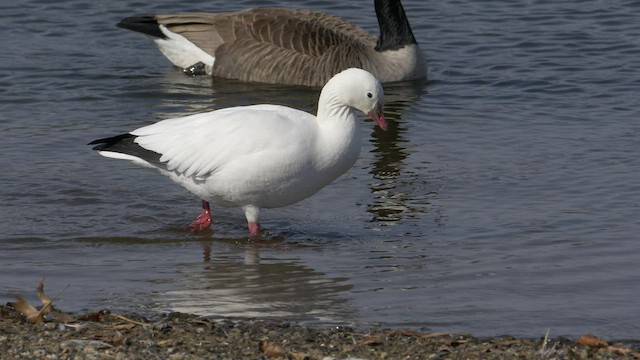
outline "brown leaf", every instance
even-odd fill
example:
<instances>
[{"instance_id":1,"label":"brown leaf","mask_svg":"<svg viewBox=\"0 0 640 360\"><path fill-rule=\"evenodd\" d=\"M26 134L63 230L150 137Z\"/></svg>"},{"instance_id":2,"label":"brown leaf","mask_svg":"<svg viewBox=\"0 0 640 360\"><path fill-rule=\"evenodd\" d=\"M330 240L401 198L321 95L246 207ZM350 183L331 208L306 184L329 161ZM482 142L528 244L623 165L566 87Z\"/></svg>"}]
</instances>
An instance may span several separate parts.
<instances>
[{"instance_id":1,"label":"brown leaf","mask_svg":"<svg viewBox=\"0 0 640 360\"><path fill-rule=\"evenodd\" d=\"M34 307L25 299L19 296L16 297L17 301L14 303L9 303L17 310L27 317L27 320L35 324L40 324L44 322L44 314L51 313L56 320L62 322L69 322L73 320L71 317L52 308L52 302L69 287L69 285L55 296L53 300L46 296L44 292L44 282L45 278L42 278L36 289L38 296L44 305L38 310Z\"/></svg>"},{"instance_id":2,"label":"brown leaf","mask_svg":"<svg viewBox=\"0 0 640 360\"><path fill-rule=\"evenodd\" d=\"M608 347L607 345L607 350L616 352L617 353L621 355L625 355L629 354L632 350L630 348L617 346L615 345L609 345Z\"/></svg>"},{"instance_id":3,"label":"brown leaf","mask_svg":"<svg viewBox=\"0 0 640 360\"><path fill-rule=\"evenodd\" d=\"M43 305L43 307L40 311L44 313L46 313L50 311L50 306L52 302L52 301L49 297L45 295L44 290L44 284L45 278L43 277L40 281L36 289L37 294Z\"/></svg>"},{"instance_id":4,"label":"brown leaf","mask_svg":"<svg viewBox=\"0 0 640 360\"><path fill-rule=\"evenodd\" d=\"M607 341L603 339L597 338L596 336L589 334L587 334L582 336L575 342L579 345L587 346L592 348L596 348L607 347L608 345Z\"/></svg>"},{"instance_id":5,"label":"brown leaf","mask_svg":"<svg viewBox=\"0 0 640 360\"><path fill-rule=\"evenodd\" d=\"M14 308L25 316L29 322L36 324L40 324L44 322L42 314L25 299L20 296L16 296L16 302L10 302L9 304L14 307Z\"/></svg>"},{"instance_id":6,"label":"brown leaf","mask_svg":"<svg viewBox=\"0 0 640 360\"><path fill-rule=\"evenodd\" d=\"M92 312L81 315L78 318L78 320L84 321L101 322L103 318L109 313L103 310L102 311Z\"/></svg>"},{"instance_id":7,"label":"brown leaf","mask_svg":"<svg viewBox=\"0 0 640 360\"><path fill-rule=\"evenodd\" d=\"M266 356L270 358L277 358L284 357L284 351L283 347L276 344L270 343L266 341L260 341L259 344L259 348L262 353Z\"/></svg>"},{"instance_id":8,"label":"brown leaf","mask_svg":"<svg viewBox=\"0 0 640 360\"><path fill-rule=\"evenodd\" d=\"M367 345L372 346L379 345L383 343L383 339L381 335L377 334L370 334L357 341L358 346L359 345Z\"/></svg>"}]
</instances>

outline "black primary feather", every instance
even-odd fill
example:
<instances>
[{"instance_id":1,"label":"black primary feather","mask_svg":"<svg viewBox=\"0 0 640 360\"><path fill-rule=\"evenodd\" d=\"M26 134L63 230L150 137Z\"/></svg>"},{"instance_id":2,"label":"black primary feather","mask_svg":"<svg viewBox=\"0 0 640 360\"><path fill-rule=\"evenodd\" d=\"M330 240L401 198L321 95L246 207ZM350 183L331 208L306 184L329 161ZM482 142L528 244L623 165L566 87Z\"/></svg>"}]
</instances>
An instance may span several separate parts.
<instances>
[{"instance_id":1,"label":"black primary feather","mask_svg":"<svg viewBox=\"0 0 640 360\"><path fill-rule=\"evenodd\" d=\"M160 160L161 154L146 149L142 147L134 141L137 136L127 133L116 136L99 139L92 141L87 145L96 145L91 149L98 151L107 151L125 154L137 157L153 164L159 165L161 164Z\"/></svg>"}]
</instances>

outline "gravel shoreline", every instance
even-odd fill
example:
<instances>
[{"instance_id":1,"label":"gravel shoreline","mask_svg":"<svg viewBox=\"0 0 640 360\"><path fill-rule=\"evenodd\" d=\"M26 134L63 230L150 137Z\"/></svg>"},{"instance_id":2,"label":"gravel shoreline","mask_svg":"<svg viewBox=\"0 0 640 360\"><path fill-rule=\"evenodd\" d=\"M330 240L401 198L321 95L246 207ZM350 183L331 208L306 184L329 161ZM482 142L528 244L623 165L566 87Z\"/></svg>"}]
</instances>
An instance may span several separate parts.
<instances>
[{"instance_id":1,"label":"gravel shoreline","mask_svg":"<svg viewBox=\"0 0 640 360\"><path fill-rule=\"evenodd\" d=\"M35 324L11 306L0 306L0 358L7 359L276 359L443 359L640 359L640 349L619 344L611 344L596 338L573 340L562 338L519 339L511 337L487 338L479 339L469 335L441 333L419 333L412 330L394 329L365 332L346 327L313 327L277 321L255 321L215 320L187 314L170 313L152 321L139 316L114 314L107 311L70 315L62 321L58 318L45 319L43 323Z\"/></svg>"}]
</instances>

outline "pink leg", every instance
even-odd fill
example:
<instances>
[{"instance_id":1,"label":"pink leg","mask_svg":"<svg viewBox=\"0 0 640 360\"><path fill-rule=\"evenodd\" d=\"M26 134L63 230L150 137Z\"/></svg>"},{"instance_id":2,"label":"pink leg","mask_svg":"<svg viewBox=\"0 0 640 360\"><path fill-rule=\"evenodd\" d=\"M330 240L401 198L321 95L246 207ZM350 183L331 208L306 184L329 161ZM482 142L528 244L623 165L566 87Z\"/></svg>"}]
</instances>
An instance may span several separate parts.
<instances>
[{"instance_id":1,"label":"pink leg","mask_svg":"<svg viewBox=\"0 0 640 360\"><path fill-rule=\"evenodd\" d=\"M260 225L257 223L255 223L249 222L248 225L250 236L250 237L254 238L258 238L259 237L260 229Z\"/></svg>"},{"instance_id":2,"label":"pink leg","mask_svg":"<svg viewBox=\"0 0 640 360\"><path fill-rule=\"evenodd\" d=\"M203 200L202 203L202 211L196 219L190 224L189 229L190 231L195 232L201 231L207 229L211 224L211 215L210 206L208 202Z\"/></svg>"}]
</instances>

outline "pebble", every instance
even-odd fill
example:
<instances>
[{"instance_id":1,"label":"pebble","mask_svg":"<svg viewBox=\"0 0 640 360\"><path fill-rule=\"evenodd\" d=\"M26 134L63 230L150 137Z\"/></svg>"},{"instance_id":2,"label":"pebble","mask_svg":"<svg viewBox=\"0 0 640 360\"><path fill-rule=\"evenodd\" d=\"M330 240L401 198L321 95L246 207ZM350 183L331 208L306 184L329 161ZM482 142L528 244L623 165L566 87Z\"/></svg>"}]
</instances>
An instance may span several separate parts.
<instances>
[{"instance_id":1,"label":"pebble","mask_svg":"<svg viewBox=\"0 0 640 360\"><path fill-rule=\"evenodd\" d=\"M46 326L34 325L26 321L21 314L0 305L0 359L88 359L144 360L167 359L174 360L211 359L267 359L267 355L260 351L258 344L262 340L281 347L285 359L334 360L422 359L457 358L463 359L488 358L505 359L516 358L526 360L541 359L540 350L544 349L544 358L583 359L617 359L640 358L640 350L631 348L626 356L612 351L594 351L565 338L549 339L544 348L540 339L495 338L479 339L468 336L445 334L436 336L414 332L375 330L371 332L348 328L332 328L310 327L289 323L283 324L276 321L249 321L213 320L185 314L169 314L157 323L134 319L146 325L135 325L112 316L106 316L95 322L78 322L83 331L60 331L60 324L52 322ZM359 341L368 337L382 337L385 341L368 343ZM203 323L212 324L211 331ZM93 324L85 327L85 323Z\"/></svg>"}]
</instances>

